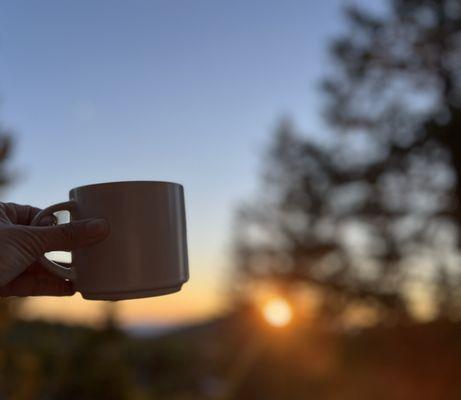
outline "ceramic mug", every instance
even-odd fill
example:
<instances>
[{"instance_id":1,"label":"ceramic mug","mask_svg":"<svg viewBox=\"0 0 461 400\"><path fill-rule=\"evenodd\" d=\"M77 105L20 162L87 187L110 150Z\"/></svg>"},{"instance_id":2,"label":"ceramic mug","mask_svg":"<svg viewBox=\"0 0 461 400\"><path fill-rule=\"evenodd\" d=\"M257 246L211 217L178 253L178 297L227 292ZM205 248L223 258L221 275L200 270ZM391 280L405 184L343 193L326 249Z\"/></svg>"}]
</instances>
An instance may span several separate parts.
<instances>
[{"instance_id":1,"label":"ceramic mug","mask_svg":"<svg viewBox=\"0 0 461 400\"><path fill-rule=\"evenodd\" d=\"M184 194L182 185L168 182L146 181L134 181L94 184L75 188L69 191L69 201L53 205L39 212L31 223L37 226L43 217L59 211L69 210L71 220L85 219L94 217L107 219L110 227L110 234L101 242L72 251L72 261L69 267L65 267L43 256L40 261L48 270L65 279L69 279L84 298L94 300L122 300L162 295L179 291L188 278L188 264Z\"/></svg>"}]
</instances>

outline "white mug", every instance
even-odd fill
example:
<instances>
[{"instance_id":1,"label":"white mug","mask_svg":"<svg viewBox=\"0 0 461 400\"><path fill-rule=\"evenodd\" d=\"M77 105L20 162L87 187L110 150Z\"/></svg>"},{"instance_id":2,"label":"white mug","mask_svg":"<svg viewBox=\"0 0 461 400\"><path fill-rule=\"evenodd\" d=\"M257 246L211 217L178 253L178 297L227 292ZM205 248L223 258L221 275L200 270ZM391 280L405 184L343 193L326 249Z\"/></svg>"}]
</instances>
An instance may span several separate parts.
<instances>
[{"instance_id":1,"label":"white mug","mask_svg":"<svg viewBox=\"0 0 461 400\"><path fill-rule=\"evenodd\" d=\"M53 205L39 212L31 223L37 226L42 218L58 211L68 210L72 220L84 219L97 217L106 219L110 227L109 236L102 241L93 245L72 251L72 262L68 268L43 257L39 260L49 271L73 282L76 289L84 298L94 300L118 300L157 296L179 291L189 277L187 249L185 208L183 187L179 184L167 182L145 181L132 181L95 184L75 188L69 191L69 201Z\"/></svg>"}]
</instances>

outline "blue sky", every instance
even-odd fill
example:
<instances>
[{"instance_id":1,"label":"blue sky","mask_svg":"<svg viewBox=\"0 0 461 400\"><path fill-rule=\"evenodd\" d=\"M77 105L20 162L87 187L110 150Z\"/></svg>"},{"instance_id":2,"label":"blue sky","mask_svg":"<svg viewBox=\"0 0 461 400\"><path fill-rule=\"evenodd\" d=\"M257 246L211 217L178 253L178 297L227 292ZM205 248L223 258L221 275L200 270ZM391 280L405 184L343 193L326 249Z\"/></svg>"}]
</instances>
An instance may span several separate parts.
<instances>
[{"instance_id":1,"label":"blue sky","mask_svg":"<svg viewBox=\"0 0 461 400\"><path fill-rule=\"evenodd\" d=\"M122 180L171 180L185 184L189 229L192 286L211 292L218 292L228 264L228 244L233 211L238 203L255 193L261 154L274 126L282 116L291 116L302 129L321 135L323 130L319 113L322 104L317 82L329 67L326 45L344 26L341 14L342 1L205 0L201 1L144 0L108 1L80 0L32 1L13 0L1 2L0 9L0 121L15 131L16 145L12 167L20 175L7 194L7 200L44 206L66 199L69 188L88 183Z\"/></svg>"}]
</instances>

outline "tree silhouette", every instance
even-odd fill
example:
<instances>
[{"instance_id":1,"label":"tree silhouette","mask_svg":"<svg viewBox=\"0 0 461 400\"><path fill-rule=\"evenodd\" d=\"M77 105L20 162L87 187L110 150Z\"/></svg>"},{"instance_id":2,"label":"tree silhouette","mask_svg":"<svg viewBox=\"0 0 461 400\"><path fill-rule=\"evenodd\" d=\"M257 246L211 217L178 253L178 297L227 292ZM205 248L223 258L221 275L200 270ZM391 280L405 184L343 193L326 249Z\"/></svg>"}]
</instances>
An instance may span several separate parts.
<instances>
[{"instance_id":1,"label":"tree silhouette","mask_svg":"<svg viewBox=\"0 0 461 400\"><path fill-rule=\"evenodd\" d=\"M415 304L427 303L426 314L431 310L434 317L459 317L461 302L460 236L461 222L461 81L461 2L457 0L393 0L386 11L378 14L354 7L346 9L348 31L332 43L333 70L322 85L327 97L326 118L333 132L333 138L321 142L297 133L287 122L281 123L270 151L262 198L240 210L237 223L236 256L240 276L246 278L273 278L279 281L315 284L327 290L326 298L347 307L351 302L365 300L388 315L409 318Z\"/></svg>"},{"instance_id":2,"label":"tree silhouette","mask_svg":"<svg viewBox=\"0 0 461 400\"><path fill-rule=\"evenodd\" d=\"M0 194L5 187L10 181L10 175L7 169L7 161L10 155L11 151L11 136L9 132L5 129L0 126ZM13 302L10 300L2 299L4 300L0 300L0 341L5 330L11 321L12 311L17 302Z\"/></svg>"},{"instance_id":3,"label":"tree silhouette","mask_svg":"<svg viewBox=\"0 0 461 400\"><path fill-rule=\"evenodd\" d=\"M7 166L7 161L11 154L12 145L11 134L5 129L0 126L0 190L4 188L11 181L11 177L8 171Z\"/></svg>"}]
</instances>

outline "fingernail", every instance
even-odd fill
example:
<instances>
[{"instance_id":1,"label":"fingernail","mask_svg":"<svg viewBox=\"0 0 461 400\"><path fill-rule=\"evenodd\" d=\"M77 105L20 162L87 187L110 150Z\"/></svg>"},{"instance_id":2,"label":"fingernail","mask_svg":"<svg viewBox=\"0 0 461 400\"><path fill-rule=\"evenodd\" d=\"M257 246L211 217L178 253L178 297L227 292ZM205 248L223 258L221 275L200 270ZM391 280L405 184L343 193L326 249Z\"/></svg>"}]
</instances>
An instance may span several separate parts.
<instances>
[{"instance_id":1,"label":"fingernail","mask_svg":"<svg viewBox=\"0 0 461 400\"><path fill-rule=\"evenodd\" d=\"M104 219L100 218L96 218L87 222L85 226L87 231L88 236L93 237L101 236L102 235L108 232L109 227L107 221Z\"/></svg>"}]
</instances>

